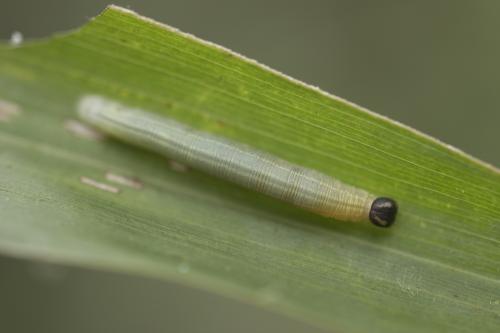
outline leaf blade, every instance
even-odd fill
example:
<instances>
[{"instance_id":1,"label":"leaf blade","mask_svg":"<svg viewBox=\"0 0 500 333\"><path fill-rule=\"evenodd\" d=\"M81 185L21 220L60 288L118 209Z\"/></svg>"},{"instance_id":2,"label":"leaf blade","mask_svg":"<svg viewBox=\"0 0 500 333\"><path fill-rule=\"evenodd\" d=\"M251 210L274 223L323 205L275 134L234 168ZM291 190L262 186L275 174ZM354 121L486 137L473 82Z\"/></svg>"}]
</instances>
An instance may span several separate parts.
<instances>
[{"instance_id":1,"label":"leaf blade","mask_svg":"<svg viewBox=\"0 0 500 333\"><path fill-rule=\"evenodd\" d=\"M17 254L45 253L45 258L141 273L182 281L253 302L341 331L438 331L444 329L494 331L499 322L498 291L500 177L497 171L412 130L274 72L213 45L206 44L117 7L112 7L74 34L15 49L0 49L0 97L21 104L24 112L1 128L0 140L7 151L0 156L2 209L12 221L1 223L0 246ZM252 145L286 159L319 170L370 191L393 196L401 203L401 213L394 229L387 231L331 222L191 170L182 174L169 168L162 158L110 140L90 141L75 137L64 129L64 121L73 118L75 100L86 93L99 93L185 122L197 128ZM144 185L144 190L121 188L117 195L78 182L82 176L106 183L105 174L109 171L140 178Z\"/></svg>"}]
</instances>

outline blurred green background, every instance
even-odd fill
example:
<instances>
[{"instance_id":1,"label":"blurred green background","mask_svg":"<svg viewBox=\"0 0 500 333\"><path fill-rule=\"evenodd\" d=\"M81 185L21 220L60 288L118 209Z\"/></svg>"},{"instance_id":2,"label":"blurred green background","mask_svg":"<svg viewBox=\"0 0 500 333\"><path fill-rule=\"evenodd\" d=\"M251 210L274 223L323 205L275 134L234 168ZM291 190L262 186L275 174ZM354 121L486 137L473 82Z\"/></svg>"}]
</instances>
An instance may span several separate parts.
<instances>
[{"instance_id":1,"label":"blurred green background","mask_svg":"<svg viewBox=\"0 0 500 333\"><path fill-rule=\"evenodd\" d=\"M207 0L117 0L113 2L202 38L222 45L285 73L427 133L492 164L500 166L500 100L497 96L500 82L500 2L495 0L467 1L445 0L438 1L358 0L329 1L263 0L246 1L228 0L211 1ZM316 332L320 331L278 315L201 291L173 284L119 275L37 263L0 257L0 307L0 331L77 332L166 332L252 332L257 331ZM26 39L43 37L78 27L100 12L110 2L98 0L48 0L42 1L0 0L0 38L8 39L13 31L21 31Z\"/></svg>"}]
</instances>

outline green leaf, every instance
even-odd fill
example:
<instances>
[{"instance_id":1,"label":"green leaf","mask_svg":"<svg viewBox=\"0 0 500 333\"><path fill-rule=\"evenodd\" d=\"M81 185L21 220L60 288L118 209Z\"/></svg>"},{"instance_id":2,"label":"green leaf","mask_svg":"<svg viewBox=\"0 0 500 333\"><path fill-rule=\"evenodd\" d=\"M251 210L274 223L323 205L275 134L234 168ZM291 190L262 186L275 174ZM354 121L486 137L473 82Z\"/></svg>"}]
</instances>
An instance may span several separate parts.
<instances>
[{"instance_id":1,"label":"green leaf","mask_svg":"<svg viewBox=\"0 0 500 333\"><path fill-rule=\"evenodd\" d=\"M217 292L287 314L337 332L496 332L500 326L500 174L497 170L425 135L289 78L213 44L209 44L118 7L109 7L99 16L74 33L19 46L0 46L0 252L7 255L127 272L177 281ZM95 134L76 122L75 106L80 96L94 93L171 117L199 129L251 145L285 159L318 170L378 195L394 196L401 206L396 226L389 230L329 220L192 170L182 169L161 157ZM119 180L136 179L127 185L115 183Z\"/></svg>"}]
</instances>

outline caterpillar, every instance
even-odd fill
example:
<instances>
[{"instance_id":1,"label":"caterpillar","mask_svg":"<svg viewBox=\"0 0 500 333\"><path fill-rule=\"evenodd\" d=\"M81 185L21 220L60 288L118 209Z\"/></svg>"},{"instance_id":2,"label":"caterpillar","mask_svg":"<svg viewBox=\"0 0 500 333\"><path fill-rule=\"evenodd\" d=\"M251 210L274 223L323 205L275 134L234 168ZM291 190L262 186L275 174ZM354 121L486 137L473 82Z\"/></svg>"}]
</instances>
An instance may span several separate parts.
<instances>
[{"instance_id":1,"label":"caterpillar","mask_svg":"<svg viewBox=\"0 0 500 333\"><path fill-rule=\"evenodd\" d=\"M344 221L358 222L369 221L379 227L390 227L395 220L398 206L393 199L385 197L377 197L364 190L348 185L323 173L294 164L267 153L259 151L246 145L191 128L174 120L142 110L128 107L117 102L95 95L89 95L81 98L78 104L78 114L85 121L112 136L132 144L154 151L206 173L238 184L244 187L255 190L290 203L321 215Z\"/></svg>"}]
</instances>

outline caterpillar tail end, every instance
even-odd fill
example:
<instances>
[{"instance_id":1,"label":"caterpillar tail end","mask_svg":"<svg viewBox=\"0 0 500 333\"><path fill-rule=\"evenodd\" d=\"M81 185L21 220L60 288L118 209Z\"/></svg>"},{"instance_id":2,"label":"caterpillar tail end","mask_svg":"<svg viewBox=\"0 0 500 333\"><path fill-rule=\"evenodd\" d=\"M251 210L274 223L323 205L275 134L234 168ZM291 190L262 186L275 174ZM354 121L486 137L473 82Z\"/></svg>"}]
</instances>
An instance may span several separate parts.
<instances>
[{"instance_id":1,"label":"caterpillar tail end","mask_svg":"<svg viewBox=\"0 0 500 333\"><path fill-rule=\"evenodd\" d=\"M379 197L374 200L371 206L369 214L369 220L376 226L385 228L389 227L394 223L398 209L398 205L393 199L384 197Z\"/></svg>"}]
</instances>

